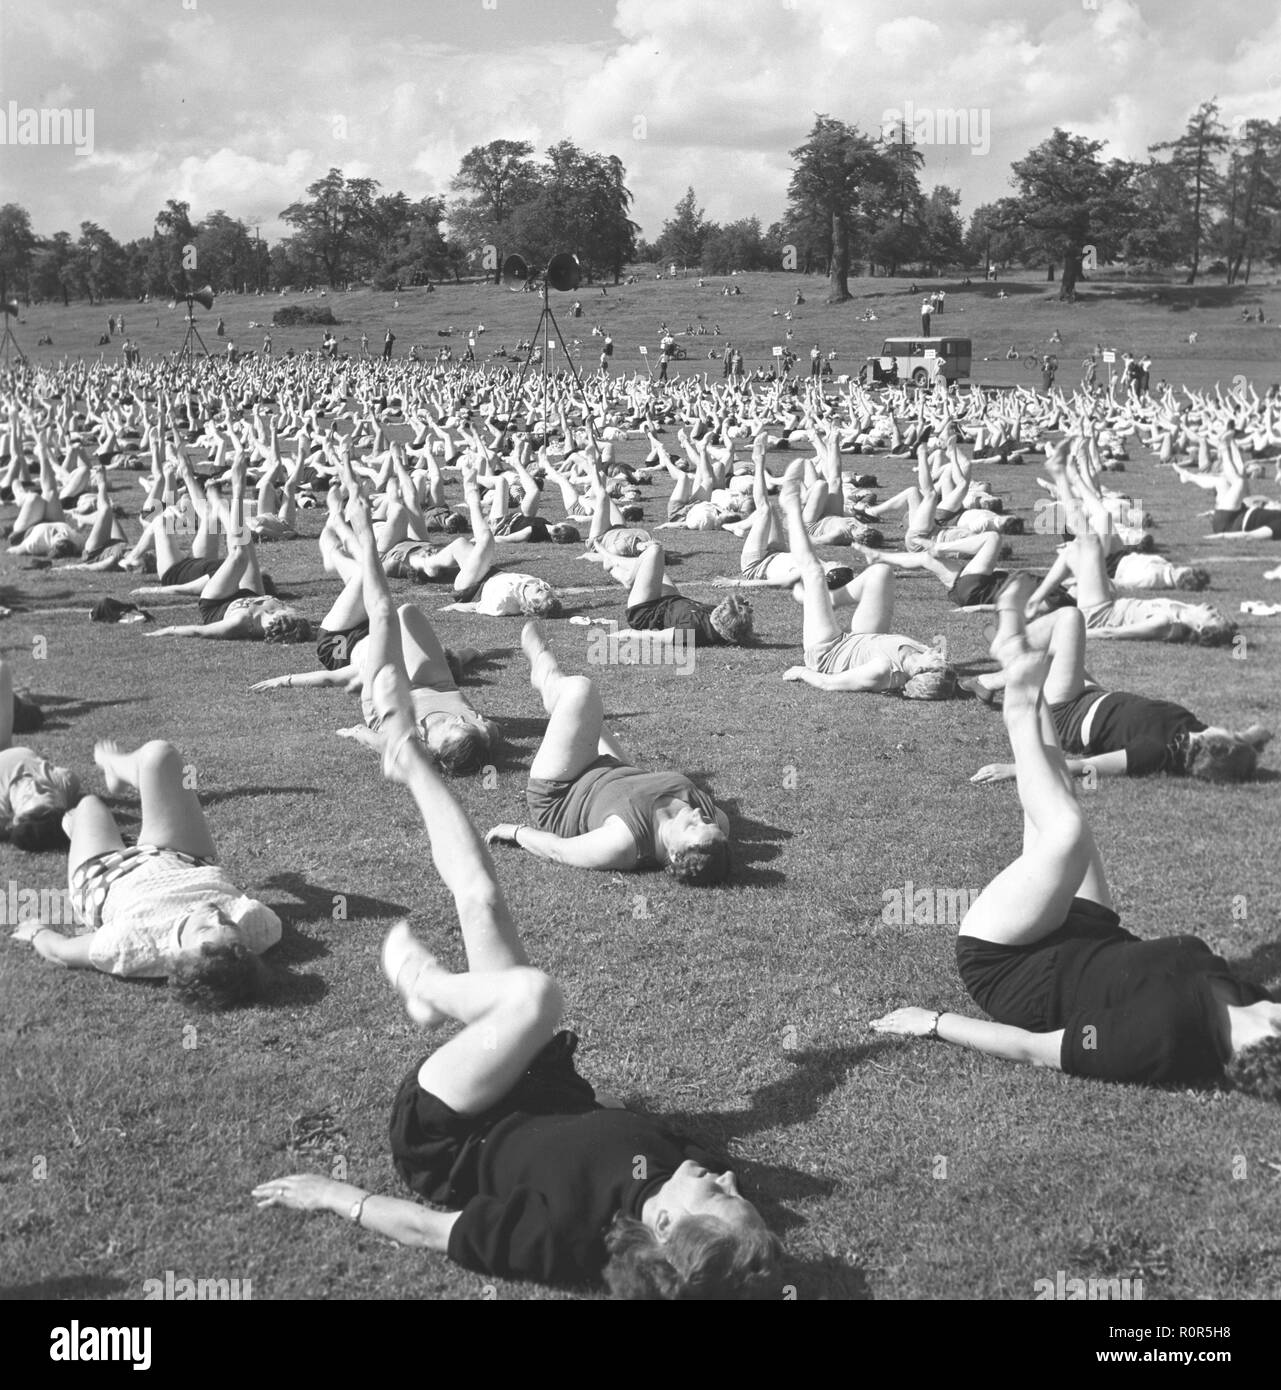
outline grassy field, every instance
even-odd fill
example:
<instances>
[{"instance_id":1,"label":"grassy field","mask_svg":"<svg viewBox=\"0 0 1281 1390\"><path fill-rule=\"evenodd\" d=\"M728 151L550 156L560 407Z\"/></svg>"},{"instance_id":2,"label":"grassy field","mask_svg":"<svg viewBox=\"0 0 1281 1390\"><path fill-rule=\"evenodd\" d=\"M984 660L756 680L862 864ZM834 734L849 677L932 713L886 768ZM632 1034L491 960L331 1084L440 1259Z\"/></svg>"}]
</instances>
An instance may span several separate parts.
<instances>
[{"instance_id":1,"label":"grassy field","mask_svg":"<svg viewBox=\"0 0 1281 1390\"><path fill-rule=\"evenodd\" d=\"M693 678L669 668L593 667L615 728L643 764L670 764L705 779L732 817L737 848L733 885L695 892L661 876L585 875L500 849L497 867L535 960L562 980L588 1078L728 1153L789 1249L800 1298L1032 1298L1037 1278L1131 1276L1149 1299L1281 1296L1281 1139L1274 1110L1236 1096L1122 1089L1024 1069L946 1047L874 1037L866 1022L903 1003L967 1009L954 964L955 923L886 926L885 895L914 888L977 889L1016 852L1021 818L1012 786L971 786L969 774L1006 754L1000 719L973 701L924 706L885 697L827 696L778 678L799 656L799 609L787 594L755 592L759 647L700 652ZM424 1049L377 970L383 931L402 914L455 965L462 960L456 925L407 795L382 783L374 757L333 734L359 716L350 696L306 691L248 692L253 680L314 665L312 650L146 639L138 628L89 625L92 598L128 593L130 577L24 571L0 558L0 600L23 608L0 627L0 647L52 716L39 745L103 789L89 756L96 738L172 738L193 764L225 865L286 919L281 990L270 1006L193 1020L158 987L54 970L17 945L0 943L0 1297L142 1297L144 1281L166 1276L252 1280L253 1298L530 1298L559 1294L488 1281L330 1218L254 1210L248 1191L263 1178L304 1168L332 1172L379 1192L399 1193L385 1138L391 1093ZM1173 781L1103 782L1087 803L1126 925L1142 935L1195 931L1255 979L1279 983L1277 774L1230 791ZM1157 375L1204 385L1243 372L1263 386L1275 371L1275 329L1235 326L1236 301L1180 310L1129 287L1066 309L1036 285L1010 286L1009 301L956 290L941 326L971 331L983 380L1006 381L1005 346L1039 347L1058 324L1065 373L1095 339L1153 352ZM1219 722L1278 724L1281 619L1244 618L1245 648L1221 650L1118 644L1100 647L1090 666L1104 685L1170 697ZM517 647L519 620L441 615L446 640L487 649L472 698L508 738L492 774L454 784L478 825L521 818L525 774L543 722ZM619 342L623 367L664 318L678 328L701 312L763 358L796 278L746 277L737 303L685 284L648 283L582 299ZM1206 541L1189 492L1143 456L1118 478L1155 518L1163 552L1213 571L1210 600L1234 615L1243 598L1276 597L1259 577L1277 549ZM532 331L536 300L473 286L426 295L334 297L342 338L395 326L398 353L442 324L486 323L485 347ZM838 348L841 365L875 350L880 332L913 330L918 301L892 282L859 282L881 322L854 324L862 303L829 310L809 282L797 336ZM985 662L984 619L953 613L933 579L904 579L898 627L923 639L944 633L963 667ZM504 560L581 591L573 611L621 618L620 594L558 547L514 547ZM312 512L301 540L264 549L264 564L314 619L328 606L333 584L318 577ZM728 534L669 533L689 592L737 568L738 544ZM24 347L48 324L58 354L88 353L108 310L40 307L25 316ZM63 861L0 850L17 887L61 887ZM127 306L127 330L149 352L174 345L175 315ZM990 470L991 483L1027 516L1037 492L1030 467ZM236 342L280 301L222 301ZM550 625L565 666L584 670L588 635L563 622ZM861 458L886 492L908 476L903 461ZM1049 537L1016 539L1019 564L1045 565ZM319 332L273 331L276 350L318 344ZM194 605L160 603L160 620L193 621ZM438 592L394 584L435 613ZM665 484L646 500L648 520L661 520ZM119 497L134 510L133 475L118 474Z\"/></svg>"},{"instance_id":2,"label":"grassy field","mask_svg":"<svg viewBox=\"0 0 1281 1390\"><path fill-rule=\"evenodd\" d=\"M1193 287L1100 280L1083 285L1076 305L1059 304L1056 286L1033 278L964 287L951 280L921 281L917 290L945 288L948 310L933 320L932 332L970 336L974 345L973 379L984 385L1039 385L1040 377L1026 362L1005 360L1011 345L1025 358L1052 350L1061 360L1059 385L1077 382L1083 357L1096 343L1154 357L1153 382L1228 387L1239 374L1262 388L1278 375L1281 362L1281 290L1277 284L1228 287L1212 282ZM638 345L648 345L656 371L660 325L667 322L690 356L672 364L672 376L707 370L719 378L722 364L705 360L729 338L744 354L747 368L770 367L772 346L793 346L806 370L812 343L837 353L834 372L855 372L887 335L917 335L921 297L906 279L853 279L853 300L841 306L825 305L826 281L793 274L759 274L708 278L700 291L696 276L635 284L551 295L551 308L581 369L595 371L601 342L590 334L596 324L615 339L614 372L645 370ZM271 328L271 315L289 303L329 304L335 314L340 353L359 355L361 334L367 334L370 352L380 353L387 327L395 333L398 359L416 343L427 357L446 344L461 359L469 327L486 326L476 348L479 358L532 336L539 320L540 298L484 285L470 284L394 293L369 292L222 297L208 315L197 307L197 326L212 354L224 353L229 339L241 350L261 350L264 332L270 331L274 352L319 350L325 328ZM185 334L185 309L158 302L63 306L45 303L25 310L16 329L22 349L37 361L120 356L118 334L109 350L96 346L109 314L124 313L127 336L148 356L177 349ZM1241 323L1241 310L1263 306L1268 323ZM724 285L741 286L742 296L723 297ZM584 316L572 320L569 307L577 297ZM225 322L226 338L215 334L219 317ZM859 318L868 309L878 316L874 323ZM792 306L797 287L807 302ZM708 335L685 333L702 325ZM1057 329L1062 345L1048 342ZM53 346L35 346L47 335Z\"/></svg>"}]
</instances>

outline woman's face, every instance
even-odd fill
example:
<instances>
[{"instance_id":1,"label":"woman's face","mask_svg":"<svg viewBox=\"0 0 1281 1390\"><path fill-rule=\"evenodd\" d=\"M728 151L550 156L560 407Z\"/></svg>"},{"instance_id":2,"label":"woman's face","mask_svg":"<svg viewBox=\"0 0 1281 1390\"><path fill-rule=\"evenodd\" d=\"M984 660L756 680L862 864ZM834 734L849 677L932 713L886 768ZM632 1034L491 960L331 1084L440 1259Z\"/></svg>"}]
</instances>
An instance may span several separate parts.
<instances>
[{"instance_id":1,"label":"woman's face","mask_svg":"<svg viewBox=\"0 0 1281 1390\"><path fill-rule=\"evenodd\" d=\"M716 821L693 806L684 806L670 819L667 840L670 852L674 854L682 850L708 845L725 839L724 833Z\"/></svg>"},{"instance_id":2,"label":"woman's face","mask_svg":"<svg viewBox=\"0 0 1281 1390\"><path fill-rule=\"evenodd\" d=\"M232 944L238 939L234 920L216 903L200 903L185 916L178 926L178 945L182 952L198 952L205 944Z\"/></svg>"},{"instance_id":3,"label":"woman's face","mask_svg":"<svg viewBox=\"0 0 1281 1390\"><path fill-rule=\"evenodd\" d=\"M37 768L31 767L20 772L10 784L9 794L10 806L14 819L36 815L49 810L66 810L66 801L57 791L49 786L45 778L40 776Z\"/></svg>"},{"instance_id":4,"label":"woman's face","mask_svg":"<svg viewBox=\"0 0 1281 1390\"><path fill-rule=\"evenodd\" d=\"M674 1221L686 1216L707 1216L721 1220L734 1227L763 1227L764 1223L755 1207L740 1194L735 1175L731 1170L717 1175L693 1160L685 1160L660 1190L659 1197L662 1207Z\"/></svg>"}]
</instances>

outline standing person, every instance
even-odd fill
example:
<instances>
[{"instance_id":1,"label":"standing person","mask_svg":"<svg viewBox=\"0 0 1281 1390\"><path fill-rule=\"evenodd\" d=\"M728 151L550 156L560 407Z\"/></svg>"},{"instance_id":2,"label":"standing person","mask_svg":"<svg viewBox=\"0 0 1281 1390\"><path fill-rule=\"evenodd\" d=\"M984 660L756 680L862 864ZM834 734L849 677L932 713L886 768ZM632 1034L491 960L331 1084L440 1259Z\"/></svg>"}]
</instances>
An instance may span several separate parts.
<instances>
[{"instance_id":1,"label":"standing person","mask_svg":"<svg viewBox=\"0 0 1281 1390\"><path fill-rule=\"evenodd\" d=\"M668 378L668 372L670 360L670 353L669 340L665 337L662 341L660 351L658 381L666 381Z\"/></svg>"},{"instance_id":2,"label":"standing person","mask_svg":"<svg viewBox=\"0 0 1281 1390\"><path fill-rule=\"evenodd\" d=\"M264 356L269 358L272 356L273 348L271 336L268 332L264 337L262 348L262 352Z\"/></svg>"},{"instance_id":3,"label":"standing person","mask_svg":"<svg viewBox=\"0 0 1281 1390\"><path fill-rule=\"evenodd\" d=\"M733 374L733 356L734 354L733 345L727 342L724 349L722 360L722 374L724 379L731 379Z\"/></svg>"},{"instance_id":4,"label":"standing person","mask_svg":"<svg viewBox=\"0 0 1281 1390\"><path fill-rule=\"evenodd\" d=\"M1096 383L1098 360L1096 355L1092 352L1082 361L1082 385L1088 389L1092 389Z\"/></svg>"},{"instance_id":5,"label":"standing person","mask_svg":"<svg viewBox=\"0 0 1281 1390\"><path fill-rule=\"evenodd\" d=\"M221 337L225 336L225 320L221 317L217 320L216 331L216 336Z\"/></svg>"},{"instance_id":6,"label":"standing person","mask_svg":"<svg viewBox=\"0 0 1281 1390\"><path fill-rule=\"evenodd\" d=\"M368 336L367 332L362 331L360 341L362 359L369 357L368 344Z\"/></svg>"},{"instance_id":7,"label":"standing person","mask_svg":"<svg viewBox=\"0 0 1281 1390\"><path fill-rule=\"evenodd\" d=\"M613 356L614 348L612 337L606 334L604 338L600 358L600 369L602 375L608 375L609 370L610 360Z\"/></svg>"},{"instance_id":8,"label":"standing person","mask_svg":"<svg viewBox=\"0 0 1281 1390\"><path fill-rule=\"evenodd\" d=\"M1136 391L1138 395L1144 396L1148 394L1152 361L1150 354L1145 352L1139 362L1136 377Z\"/></svg>"},{"instance_id":9,"label":"standing person","mask_svg":"<svg viewBox=\"0 0 1281 1390\"><path fill-rule=\"evenodd\" d=\"M821 376L822 366L821 352L817 342L812 347L810 353L810 377L816 379Z\"/></svg>"},{"instance_id":10,"label":"standing person","mask_svg":"<svg viewBox=\"0 0 1281 1390\"><path fill-rule=\"evenodd\" d=\"M943 315L945 308L946 292L941 289L936 293L937 310L938 314Z\"/></svg>"},{"instance_id":11,"label":"standing person","mask_svg":"<svg viewBox=\"0 0 1281 1390\"><path fill-rule=\"evenodd\" d=\"M1058 358L1053 354L1044 354L1041 364L1042 374L1042 388L1046 393L1052 389L1058 366Z\"/></svg>"},{"instance_id":12,"label":"standing person","mask_svg":"<svg viewBox=\"0 0 1281 1390\"><path fill-rule=\"evenodd\" d=\"M926 337L930 336L931 328L932 302L927 296L922 302L921 307L921 335Z\"/></svg>"},{"instance_id":13,"label":"standing person","mask_svg":"<svg viewBox=\"0 0 1281 1390\"><path fill-rule=\"evenodd\" d=\"M395 335L389 327L386 331L383 352L383 360L391 360L392 356L395 339Z\"/></svg>"}]
</instances>

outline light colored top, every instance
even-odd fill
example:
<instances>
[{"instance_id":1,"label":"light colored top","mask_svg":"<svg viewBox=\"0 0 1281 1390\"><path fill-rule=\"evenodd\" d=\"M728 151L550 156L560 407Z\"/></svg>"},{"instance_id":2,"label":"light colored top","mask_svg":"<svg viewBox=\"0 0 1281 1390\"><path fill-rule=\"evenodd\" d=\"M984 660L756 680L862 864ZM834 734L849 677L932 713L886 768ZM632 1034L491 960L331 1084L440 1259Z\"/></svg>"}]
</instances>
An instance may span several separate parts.
<instances>
[{"instance_id":1,"label":"light colored top","mask_svg":"<svg viewBox=\"0 0 1281 1390\"><path fill-rule=\"evenodd\" d=\"M552 593L551 586L543 580L529 574L504 572L493 576L485 581L475 611L488 616L516 616L527 612L526 604L535 591L544 591L549 598Z\"/></svg>"},{"instance_id":2,"label":"light colored top","mask_svg":"<svg viewBox=\"0 0 1281 1390\"><path fill-rule=\"evenodd\" d=\"M164 978L170 973L172 960L179 949L178 928L185 917L200 904L213 903L234 920L240 941L252 952L260 955L281 940L281 920L269 907L240 893L218 866L190 866L161 855L147 860L112 885L102 912L103 926L95 933L89 956L95 968L123 977Z\"/></svg>"}]
</instances>

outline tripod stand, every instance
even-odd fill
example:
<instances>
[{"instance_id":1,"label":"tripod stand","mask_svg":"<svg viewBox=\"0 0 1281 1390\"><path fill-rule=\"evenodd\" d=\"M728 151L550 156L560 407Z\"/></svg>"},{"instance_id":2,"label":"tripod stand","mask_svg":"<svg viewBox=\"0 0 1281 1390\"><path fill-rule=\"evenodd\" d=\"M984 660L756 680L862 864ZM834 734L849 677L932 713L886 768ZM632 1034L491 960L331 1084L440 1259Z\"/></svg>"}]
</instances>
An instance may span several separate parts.
<instances>
[{"instance_id":1,"label":"tripod stand","mask_svg":"<svg viewBox=\"0 0 1281 1390\"><path fill-rule=\"evenodd\" d=\"M7 368L11 363L11 353L15 353L20 361L25 364L28 360L11 329L9 322L9 315L6 311L3 316L4 320L4 326L3 333L0 337L0 359Z\"/></svg>"},{"instance_id":2,"label":"tripod stand","mask_svg":"<svg viewBox=\"0 0 1281 1390\"><path fill-rule=\"evenodd\" d=\"M7 276L0 280L0 314L4 321L3 333L0 337L0 359L7 367L11 365L11 354L16 353L20 362L26 364L28 360L12 331L9 320L11 316L16 316L18 309L17 299L10 301L7 290Z\"/></svg>"},{"instance_id":3,"label":"tripod stand","mask_svg":"<svg viewBox=\"0 0 1281 1390\"><path fill-rule=\"evenodd\" d=\"M193 306L195 298L194 293L189 293L184 296L187 307L187 328L183 343L178 351L176 358L178 362L186 362L189 368L193 364L195 350L194 343L198 343L207 360L211 360L211 355L195 323Z\"/></svg>"},{"instance_id":4,"label":"tripod stand","mask_svg":"<svg viewBox=\"0 0 1281 1390\"><path fill-rule=\"evenodd\" d=\"M513 400L518 398L538 343L539 334L542 334L541 372L542 378L542 416L545 437L550 433L550 423L548 417L548 369L551 349L550 332L554 331L579 391L584 408L586 428L594 448L597 442L592 426L590 405L584 384L570 353L550 305L548 277L545 273L542 283L542 306L540 316L519 374ZM510 417L498 441L499 449L504 444L510 424Z\"/></svg>"}]
</instances>

